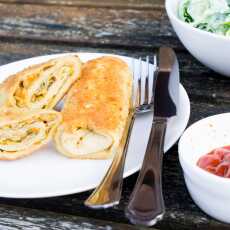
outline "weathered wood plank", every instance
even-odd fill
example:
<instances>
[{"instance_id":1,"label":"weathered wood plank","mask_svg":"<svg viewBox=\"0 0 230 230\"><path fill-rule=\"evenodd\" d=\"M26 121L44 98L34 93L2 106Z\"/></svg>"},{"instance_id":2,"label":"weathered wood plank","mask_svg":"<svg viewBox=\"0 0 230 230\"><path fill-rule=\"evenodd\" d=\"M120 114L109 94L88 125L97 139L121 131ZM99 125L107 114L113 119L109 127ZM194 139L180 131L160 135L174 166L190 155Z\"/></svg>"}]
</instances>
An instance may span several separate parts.
<instances>
[{"instance_id":1,"label":"weathered wood plank","mask_svg":"<svg viewBox=\"0 0 230 230\"><path fill-rule=\"evenodd\" d=\"M106 221L101 221L90 218L91 219L74 216L59 214L51 212L47 212L36 210L16 207L12 206L2 205L0 207L0 229L5 230L15 230L19 229L28 230L34 229L45 230L49 229L50 230L80 230L84 229L91 230L99 230L97 229L106 230L125 230L123 229L132 230L140 230L140 228L131 225L115 223ZM141 228L142 230L147 229L145 228Z\"/></svg>"},{"instance_id":2,"label":"weathered wood plank","mask_svg":"<svg viewBox=\"0 0 230 230\"><path fill-rule=\"evenodd\" d=\"M176 229L181 230L187 230L196 228L205 230L214 229L229 229L229 225L222 224L212 219L199 210L199 209L192 201L186 189L183 178L182 171L179 165L176 146L174 146L165 157L164 164L164 192L166 200L167 212L165 219L157 225L157 228L162 229L172 230ZM191 115L190 124L202 118L215 114L229 111L230 105L229 79L222 77L211 71L196 61L186 51L177 51L181 66L181 79L183 84L187 90L191 99L191 107L192 111ZM88 196L90 192L69 196L45 199L36 199L32 200L25 199L21 200L9 199L0 199L0 204L8 204L37 209L94 218L102 220L114 221L122 223L128 223L124 215L124 208L127 203L131 191L134 185L137 175L136 174L124 180L124 188L123 197L120 205L108 210L95 211L84 207L83 202ZM50 53L68 52L81 51L114 53L131 56L143 56L152 54L151 50L147 49L137 49L134 53L132 49L93 48L87 47L65 45L61 43L57 44L49 43L35 43L27 40L23 41L4 41L0 43L0 64L28 57Z\"/></svg>"},{"instance_id":3,"label":"weathered wood plank","mask_svg":"<svg viewBox=\"0 0 230 230\"><path fill-rule=\"evenodd\" d=\"M132 8L140 9L161 8L165 5L163 0L119 0L113 1L115 0L102 0L98 1L92 0L45 0L0 0L0 2L5 3L30 4L46 5L77 6L98 7L121 8L125 8L134 9Z\"/></svg>"},{"instance_id":4,"label":"weathered wood plank","mask_svg":"<svg viewBox=\"0 0 230 230\"><path fill-rule=\"evenodd\" d=\"M170 46L179 49L183 49L183 47L176 37L163 10L152 9L143 11L137 10L123 9L119 10L102 8L71 7L51 5L47 6L34 4L32 8L30 4L0 4L0 40L5 37L10 38L10 37L49 41L57 42L62 41L69 43L82 44L90 46L106 46L133 47L133 49L145 47L152 48L167 44L170 37Z\"/></svg>"}]
</instances>

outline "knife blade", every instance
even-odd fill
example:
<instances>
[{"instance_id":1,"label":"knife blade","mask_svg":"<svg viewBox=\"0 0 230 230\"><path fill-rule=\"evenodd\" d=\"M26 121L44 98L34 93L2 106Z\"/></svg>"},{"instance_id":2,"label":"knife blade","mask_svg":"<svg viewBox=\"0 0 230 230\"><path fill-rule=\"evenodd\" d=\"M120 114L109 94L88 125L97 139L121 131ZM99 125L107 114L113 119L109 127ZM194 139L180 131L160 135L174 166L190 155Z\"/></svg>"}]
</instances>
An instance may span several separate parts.
<instances>
[{"instance_id":1,"label":"knife blade","mask_svg":"<svg viewBox=\"0 0 230 230\"><path fill-rule=\"evenodd\" d=\"M154 102L154 116L157 117L168 117L175 116L177 111L176 106L178 104L179 100L179 65L176 56L174 52L171 48L164 47L159 49L159 66L158 73L155 85Z\"/></svg>"},{"instance_id":2,"label":"knife blade","mask_svg":"<svg viewBox=\"0 0 230 230\"><path fill-rule=\"evenodd\" d=\"M125 211L126 217L134 224L149 226L153 225L163 218L165 211L164 201L162 191L162 172L163 150L168 117L176 116L177 112L177 107L179 99L179 67L175 52L170 48L164 47L159 49L159 61L158 74L157 74L154 86L155 87L153 100L154 104L153 122L145 155L141 170L138 177L137 181Z\"/></svg>"}]
</instances>

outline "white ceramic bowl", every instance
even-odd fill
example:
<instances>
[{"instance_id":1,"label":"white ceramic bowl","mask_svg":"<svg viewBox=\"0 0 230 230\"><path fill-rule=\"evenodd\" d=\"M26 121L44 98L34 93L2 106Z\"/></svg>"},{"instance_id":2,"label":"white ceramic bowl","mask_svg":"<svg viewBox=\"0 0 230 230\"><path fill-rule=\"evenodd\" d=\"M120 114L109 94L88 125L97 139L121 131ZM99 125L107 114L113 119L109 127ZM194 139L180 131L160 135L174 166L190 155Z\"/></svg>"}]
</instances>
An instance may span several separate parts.
<instances>
[{"instance_id":1,"label":"white ceramic bowl","mask_svg":"<svg viewBox=\"0 0 230 230\"><path fill-rule=\"evenodd\" d=\"M206 118L194 124L185 131L179 142L179 158L184 174L185 181L189 192L195 203L205 212L211 216L223 222L230 223L230 179L217 176L203 170L196 165L199 158L216 148L230 145L230 112Z\"/></svg>"},{"instance_id":2,"label":"white ceramic bowl","mask_svg":"<svg viewBox=\"0 0 230 230\"><path fill-rule=\"evenodd\" d=\"M230 77L230 38L225 37L221 35L212 34L212 33L200 30L193 27L187 23L181 21L178 17L178 4L181 0L166 0L166 9L168 16L175 31L184 46L188 49L190 53L202 63L210 68L215 71L226 76Z\"/></svg>"}]
</instances>

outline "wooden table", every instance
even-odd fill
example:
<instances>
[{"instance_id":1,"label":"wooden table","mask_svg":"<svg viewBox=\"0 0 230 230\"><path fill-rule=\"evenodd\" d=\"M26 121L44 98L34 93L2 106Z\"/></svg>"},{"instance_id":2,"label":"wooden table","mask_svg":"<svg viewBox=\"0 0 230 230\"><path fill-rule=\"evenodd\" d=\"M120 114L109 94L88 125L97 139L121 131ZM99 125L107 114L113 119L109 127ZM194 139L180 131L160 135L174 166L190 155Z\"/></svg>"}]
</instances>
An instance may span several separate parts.
<instances>
[{"instance_id":1,"label":"wooden table","mask_svg":"<svg viewBox=\"0 0 230 230\"><path fill-rule=\"evenodd\" d=\"M215 114L229 111L230 103L229 79L223 77L213 72L198 62L187 52L174 33L170 25L163 6L163 0L103 0L99 1L89 0L0 0L0 64L5 64L16 60L39 55L54 53L78 51L89 52L101 52L121 54L136 57L150 55L158 48L163 45L171 46L175 49L179 59L181 72L181 80L191 99L191 115L190 124L202 118ZM91 192L74 195L45 199L0 199L0 229L127 229L146 229L131 226L126 219L123 211L135 182L137 174L125 179L123 197L119 206L107 210L95 211L84 207L83 202ZM174 146L165 157L164 161L163 184L167 210L166 218L154 227L167 230L176 229L230 229L230 226L216 221L204 214L192 201L185 186L181 168L178 161L177 146Z\"/></svg>"}]
</instances>

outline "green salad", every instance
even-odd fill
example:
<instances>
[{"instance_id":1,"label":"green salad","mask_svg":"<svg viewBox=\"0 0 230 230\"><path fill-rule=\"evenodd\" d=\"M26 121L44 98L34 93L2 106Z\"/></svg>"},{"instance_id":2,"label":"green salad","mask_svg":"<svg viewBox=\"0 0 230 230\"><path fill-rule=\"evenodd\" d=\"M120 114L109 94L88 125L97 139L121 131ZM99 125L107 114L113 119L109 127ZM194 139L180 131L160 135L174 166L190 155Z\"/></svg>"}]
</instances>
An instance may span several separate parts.
<instances>
[{"instance_id":1,"label":"green salad","mask_svg":"<svg viewBox=\"0 0 230 230\"><path fill-rule=\"evenodd\" d=\"M226 36L230 36L230 0L181 0L179 4L179 11L178 9L179 18L185 22L186 22L197 28L213 33L220 34Z\"/></svg>"}]
</instances>

